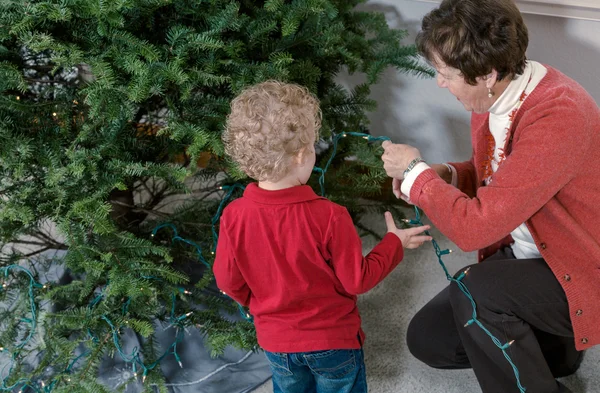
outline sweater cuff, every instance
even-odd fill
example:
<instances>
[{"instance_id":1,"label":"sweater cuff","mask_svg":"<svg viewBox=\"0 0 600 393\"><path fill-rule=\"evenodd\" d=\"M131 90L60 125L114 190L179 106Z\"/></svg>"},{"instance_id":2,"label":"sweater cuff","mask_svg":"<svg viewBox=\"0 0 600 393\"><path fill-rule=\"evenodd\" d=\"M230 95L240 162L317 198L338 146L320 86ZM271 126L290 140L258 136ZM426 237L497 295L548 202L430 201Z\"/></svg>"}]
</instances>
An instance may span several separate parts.
<instances>
[{"instance_id":1,"label":"sweater cuff","mask_svg":"<svg viewBox=\"0 0 600 393\"><path fill-rule=\"evenodd\" d=\"M422 162L416 165L413 169L409 171L407 175L403 180L401 184L401 192L407 197L411 195L411 189L415 181L420 174L426 170L431 168L426 163Z\"/></svg>"},{"instance_id":2,"label":"sweater cuff","mask_svg":"<svg viewBox=\"0 0 600 393\"><path fill-rule=\"evenodd\" d=\"M415 180L411 188L410 193L410 199L414 204L418 205L418 200L423 188L425 184L431 180L436 178L441 180L437 174L433 169L429 168L421 173L419 177Z\"/></svg>"}]
</instances>

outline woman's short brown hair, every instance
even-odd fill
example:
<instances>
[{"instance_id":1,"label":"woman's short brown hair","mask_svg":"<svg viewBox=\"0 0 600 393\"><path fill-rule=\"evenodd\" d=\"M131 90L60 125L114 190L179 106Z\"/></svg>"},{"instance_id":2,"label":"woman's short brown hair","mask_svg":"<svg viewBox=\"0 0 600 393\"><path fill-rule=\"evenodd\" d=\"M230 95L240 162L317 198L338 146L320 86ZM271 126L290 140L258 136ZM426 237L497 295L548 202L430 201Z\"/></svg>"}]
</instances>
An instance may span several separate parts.
<instances>
[{"instance_id":1,"label":"woman's short brown hair","mask_svg":"<svg viewBox=\"0 0 600 393\"><path fill-rule=\"evenodd\" d=\"M318 99L303 86L271 80L250 87L241 92L231 103L231 112L227 119L226 128L222 137L226 154L230 156L248 176L259 181L277 181L287 174L292 159L304 148L316 142L321 124L321 114Z\"/></svg>"},{"instance_id":2,"label":"woman's short brown hair","mask_svg":"<svg viewBox=\"0 0 600 393\"><path fill-rule=\"evenodd\" d=\"M422 30L418 33L416 42L419 52L432 64L441 61L446 65L459 70L468 84L475 85L477 77L485 76L495 69L500 80L508 76L513 77L523 73L526 61L526 51L528 44L528 32L519 10L513 0L444 0L439 7L426 15L422 22Z\"/></svg>"}]
</instances>

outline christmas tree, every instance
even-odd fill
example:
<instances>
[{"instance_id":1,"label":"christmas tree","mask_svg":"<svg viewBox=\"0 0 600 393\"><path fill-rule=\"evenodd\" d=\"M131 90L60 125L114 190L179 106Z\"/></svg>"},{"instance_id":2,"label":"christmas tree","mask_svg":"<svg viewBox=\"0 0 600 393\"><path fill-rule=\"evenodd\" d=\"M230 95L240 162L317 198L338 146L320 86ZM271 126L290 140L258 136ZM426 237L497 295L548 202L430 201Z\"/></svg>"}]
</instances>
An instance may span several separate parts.
<instances>
[{"instance_id":1,"label":"christmas tree","mask_svg":"<svg viewBox=\"0 0 600 393\"><path fill-rule=\"evenodd\" d=\"M225 203L240 195L248 180L223 154L221 136L230 101L244 87L270 78L303 84L319 97L323 112L323 142L317 166L328 169L313 177L313 185L334 201L347 206L355 219L372 207L360 198L379 193L385 176L381 166L379 145L360 138L334 138L344 132L368 133L366 112L374 108L369 89L388 66L420 76L429 72L419 64L414 47L400 44L406 32L389 29L382 14L354 10L359 1L295 0L243 1L203 0L0 0L0 245L2 249L0 267L0 357L9 364L1 373L1 391L68 392L108 392L97 380L99 365L104 356L120 356L147 385L147 390L167 392L159 361L173 355L178 361L177 346L188 328L200 329L215 355L229 345L247 349L257 346L250 315L215 288L210 267L218 235L218 220ZM347 92L335 80L341 71L364 74L366 82ZM176 341L169 348L159 348L154 339L158 327L177 329ZM131 331L143 339L144 346L128 353L120 345L122 332ZM61 270L60 279L52 279L47 272ZM239 312L245 317L240 321L227 316Z\"/></svg>"}]
</instances>

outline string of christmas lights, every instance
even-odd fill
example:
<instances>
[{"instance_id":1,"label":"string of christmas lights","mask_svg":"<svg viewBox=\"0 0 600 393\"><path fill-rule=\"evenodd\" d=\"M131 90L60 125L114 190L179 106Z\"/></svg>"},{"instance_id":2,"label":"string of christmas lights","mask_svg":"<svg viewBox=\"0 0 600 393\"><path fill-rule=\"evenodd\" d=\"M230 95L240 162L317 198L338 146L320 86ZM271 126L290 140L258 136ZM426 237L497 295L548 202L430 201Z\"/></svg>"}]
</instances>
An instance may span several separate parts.
<instances>
[{"instance_id":1,"label":"string of christmas lights","mask_svg":"<svg viewBox=\"0 0 600 393\"><path fill-rule=\"evenodd\" d=\"M222 190L226 190L227 192L221 200L216 213L211 220L211 230L213 238L213 244L211 254L215 253L218 240L218 234L216 230L216 226L219 221L224 208L227 203L236 189L244 190L246 186L236 183L232 185L226 185L219 187ZM212 269L209 263L205 259L202 254L202 248L196 243L190 240L182 238L178 234L177 229L172 223L164 223L154 228L150 237L154 237L159 230L166 227L170 228L173 231L172 242L176 241L180 241L195 247L199 259L207 268ZM252 316L246 311L242 305L236 302L240 315L246 320L252 322L253 320ZM221 291L221 294L232 300L225 292Z\"/></svg>"},{"instance_id":2,"label":"string of christmas lights","mask_svg":"<svg viewBox=\"0 0 600 393\"><path fill-rule=\"evenodd\" d=\"M390 138L385 136L377 137L372 136L368 134L355 132L343 132L338 134L334 134L332 140L333 146L332 153L326 164L324 168L316 167L313 168L313 172L320 173L319 179L319 183L321 191L321 196L325 196L325 175L337 152L337 146L340 139L349 136L356 136L365 139L370 142L373 141L381 141L390 140Z\"/></svg>"},{"instance_id":3,"label":"string of christmas lights","mask_svg":"<svg viewBox=\"0 0 600 393\"><path fill-rule=\"evenodd\" d=\"M21 378L8 387L6 383L19 359L20 352L31 340L37 328L37 316L38 312L35 300L35 289L45 289L49 286L46 284L41 284L36 281L32 272L28 269L19 265L10 265L0 269L4 274L5 281L0 288L5 291L9 288L8 277L10 270L20 271L26 274L29 278L28 290L29 310L31 314L31 318L22 318L20 321L28 325L28 334L20 343L15 346L15 350L10 355L10 362L2 369L1 374L4 375L6 367L10 366L8 371L0 384L0 390L5 391L12 391L20 386L21 388L20 392L25 388L30 387L39 392L35 385L32 381ZM1 345L0 354L9 351ZM41 381L41 385L45 393L48 387ZM67 373L69 370L65 370Z\"/></svg>"},{"instance_id":4,"label":"string of christmas lights","mask_svg":"<svg viewBox=\"0 0 600 393\"><path fill-rule=\"evenodd\" d=\"M465 328L474 324L480 328L490 337L493 342L502 352L504 356L512 367L520 393L525 393L526 389L521 383L518 369L506 351L514 343L514 339L504 344L489 331L479 320L475 301L469 290L462 280L468 274L468 269L460 273L456 279L450 275L442 259L442 256L451 253L451 250L441 250L437 242L432 239L432 244L439 262L448 280L457 284L462 293L468 298L473 308L472 317L465 325ZM360 137L369 141L381 141L390 140L390 138L384 136L380 137L374 137L368 134L353 132L345 132L336 135L332 138L333 144L333 150L331 155L324 168L315 167L312 171L320 173L319 184L321 188L321 195L325 196L325 175L337 151L337 145L340 139L349 136L355 136ZM403 220L408 223L414 225L422 226L423 224L420 219L420 214L418 209L415 205L415 220ZM426 231L427 236L431 236L430 232Z\"/></svg>"},{"instance_id":5,"label":"string of christmas lights","mask_svg":"<svg viewBox=\"0 0 600 393\"><path fill-rule=\"evenodd\" d=\"M176 318L175 313L175 306L176 296L172 295L170 326L177 328L176 339L166 351L155 361L147 366L142 360L138 348L134 347L129 355L124 352L119 339L119 330L111 320L106 316L101 317L110 327L113 343L121 359L127 363L132 363L134 375L138 377L138 367L142 368L142 382L145 382L148 373L156 367L166 357L172 354L180 366L184 367L177 352L177 344L182 341L184 329L181 322L192 314L192 311ZM441 257L451 253L451 249L442 250L436 241L431 240L439 262L448 280L455 283L469 300L473 309L472 318L465 324L465 328L474 324L484 331L501 351L513 369L520 393L525 393L526 389L520 382L519 371L506 351L513 344L514 340L504 344L489 331L479 320L475 300L462 280L468 273L468 269L462 272L455 278L450 275ZM20 386L21 391L26 388L30 388L37 393L50 393L56 384L62 380L71 381L67 376L78 360L89 353L84 352L73 360L65 370L48 385L42 380L38 384L31 380L19 380L11 386L6 386L6 381L10 375L18 356L18 349L12 356L11 366L8 374L2 381L0 391L12 391ZM18 269L23 271L30 277L29 292L32 317L21 320L30 325L29 333L26 339L18 345L17 349L23 348L31 339L35 331L37 316L34 288L44 288L48 286L37 283L29 270L17 265L12 265L2 269L6 278L10 269ZM337 145L340 139L349 136L356 136L370 141L378 141L391 140L387 137L374 137L367 134L355 132L346 132L335 134L332 139L333 145L332 153L324 168L315 167L313 171L319 173L319 183L321 190L321 195L325 195L325 175L337 152ZM219 205L217 212L211 221L211 229L213 237L213 245L210 253L214 254L218 240L216 227L225 205L229 200L236 189L244 189L243 185L235 184L221 187L226 193ZM198 256L199 261L208 268L212 268L202 254L202 249L197 243L179 236L176 227L170 223L164 223L154 228L150 237L154 237L162 228L170 228L173 233L171 243L179 241L194 247ZM412 225L423 225L418 208L415 205L415 219L404 221ZM238 302L237 304L242 316L249 321L253 319ZM90 309L101 301L103 297L103 290L90 304ZM123 303L123 315L126 315L131 298ZM97 343L97 339L88 328L88 335ZM192 294L183 288L177 288L181 293ZM4 283L1 289L6 289L8 284ZM4 347L0 347L0 353L5 351ZM143 278L152 279L158 279L150 276ZM428 230L427 235L431 236Z\"/></svg>"},{"instance_id":6,"label":"string of christmas lights","mask_svg":"<svg viewBox=\"0 0 600 393\"><path fill-rule=\"evenodd\" d=\"M526 389L521 383L519 371L507 351L507 349L514 343L514 339L504 344L488 330L481 322L478 318L476 302L465 284L462 280L468 275L469 267L461 272L456 278L450 275L446 266L441 257L452 252L448 249L442 250L433 238L432 243L439 262L448 280L456 284L464 295L468 298L473 309L471 319L466 322L464 326L466 328L474 324L484 331L501 351L511 366L516 379L517 387L521 393L525 393ZM421 220L419 210L415 205L415 219L404 219L403 221L409 224L420 226L424 225ZM426 235L431 236L430 231L425 231Z\"/></svg>"},{"instance_id":7,"label":"string of christmas lights","mask_svg":"<svg viewBox=\"0 0 600 393\"><path fill-rule=\"evenodd\" d=\"M47 384L43 381L36 382L31 379L20 379L8 387L6 382L18 360L19 350L25 346L32 338L35 332L37 324L37 310L35 299L34 289L39 288L47 289L47 285L36 282L32 272L18 264L2 268L6 278L10 270L21 270L29 276L30 281L28 290L31 310L31 318L25 318L21 320L29 325L29 335L16 348L15 352L11 356L10 369L0 384L0 391L12 391L18 388L20 393L28 388L37 393L50 393L61 380L70 381L68 376L77 362L91 352L85 351L74 359L63 372ZM131 363L135 378L138 377L138 369L141 369L142 382L145 382L148 373L158 366L163 359L170 355L174 356L179 366L184 367L177 351L177 345L184 339L184 331L183 320L191 316L192 311L180 316L175 316L176 302L176 295L173 293L171 303L170 326L177 329L175 341L152 364L145 364L142 359L141 354L137 346L133 348L130 354L125 353L119 339L119 328L105 315L100 318L109 325L114 346L121 359L127 363ZM219 187L227 192L220 202L217 212L211 220L212 224L213 244L212 255L215 251L218 238L216 227L225 205L236 189L242 189L246 188L238 183ZM173 233L171 240L172 243L179 241L194 247L199 261L208 268L212 268L203 256L202 249L197 243L179 236L177 229L172 223L163 223L152 230L151 237L155 236L160 229L167 228L171 229ZM108 281L106 285L87 307L91 309L99 303L104 297L104 292L109 283ZM240 304L235 302L243 318L249 321L253 320L251 316ZM124 302L122 308L122 316L127 314L131 298L127 298ZM87 332L91 340L98 344L99 340L88 327ZM193 293L184 288L176 287L178 292L188 295ZM142 276L146 279L163 281L156 277L148 276ZM10 285L6 282L2 284L1 289L6 290ZM0 347L0 353L7 351L4 347ZM126 319L124 328L129 326ZM6 366L1 372L3 376ZM225 293L221 293L229 298Z\"/></svg>"}]
</instances>

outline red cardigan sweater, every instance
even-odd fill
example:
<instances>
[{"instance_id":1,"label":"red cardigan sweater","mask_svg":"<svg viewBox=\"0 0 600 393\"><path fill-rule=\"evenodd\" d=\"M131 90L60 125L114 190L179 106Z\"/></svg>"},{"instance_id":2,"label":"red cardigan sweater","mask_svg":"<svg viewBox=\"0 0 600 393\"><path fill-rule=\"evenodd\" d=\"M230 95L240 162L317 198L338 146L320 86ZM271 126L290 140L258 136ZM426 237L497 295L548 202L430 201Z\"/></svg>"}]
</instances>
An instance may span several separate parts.
<instances>
[{"instance_id":1,"label":"red cardigan sweater","mask_svg":"<svg viewBox=\"0 0 600 393\"><path fill-rule=\"evenodd\" d=\"M364 334L361 329L361 321L356 304L356 295L370 290L394 269L403 257L401 240L394 234L388 233L367 256L363 258L361 241L350 216L345 208L315 194L310 186L300 186L274 191L263 190L253 183L246 188L244 195L227 206L220 221L219 239L213 268L218 287L243 305L249 305L256 327L258 342L266 350L272 352L302 352L335 349L360 349Z\"/></svg>"},{"instance_id":2,"label":"red cardigan sweater","mask_svg":"<svg viewBox=\"0 0 600 393\"><path fill-rule=\"evenodd\" d=\"M464 251L479 250L479 261L490 255L504 244L511 244L509 233L522 223L526 223L540 252L564 289L568 300L577 349L581 350L600 343L600 112L593 98L578 84L553 68L547 67L549 72L524 102L516 116L505 147L507 158L493 175L490 185L484 187L482 164L486 158L487 139L490 135L488 114L473 114L471 124L473 152L470 162L452 163L458 174L458 189L445 183L431 168L419 175L411 190L410 199L423 209L434 224Z\"/></svg>"}]
</instances>

